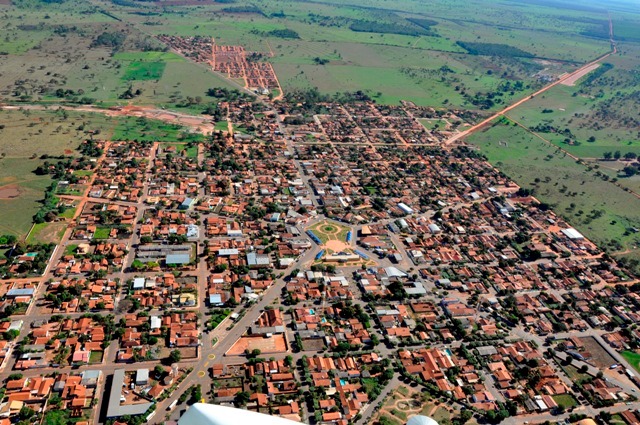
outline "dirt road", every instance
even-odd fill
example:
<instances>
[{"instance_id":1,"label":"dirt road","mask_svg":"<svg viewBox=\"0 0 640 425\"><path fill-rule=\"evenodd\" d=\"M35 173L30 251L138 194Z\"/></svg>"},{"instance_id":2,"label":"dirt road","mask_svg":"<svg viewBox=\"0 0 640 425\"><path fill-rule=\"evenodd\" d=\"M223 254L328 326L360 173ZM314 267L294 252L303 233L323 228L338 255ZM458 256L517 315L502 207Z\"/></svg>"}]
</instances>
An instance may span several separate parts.
<instances>
[{"instance_id":1,"label":"dirt road","mask_svg":"<svg viewBox=\"0 0 640 425\"><path fill-rule=\"evenodd\" d=\"M7 105L0 107L0 110L41 110L54 111L58 109L69 111L97 113L112 117L124 116L141 117L157 120L186 127L197 133L206 134L210 134L214 129L213 118L208 115L192 115L150 107L140 106L127 106L110 109L102 108L90 105L78 106L59 105L55 104L50 105L38 104L23 104L19 105Z\"/></svg>"},{"instance_id":2,"label":"dirt road","mask_svg":"<svg viewBox=\"0 0 640 425\"><path fill-rule=\"evenodd\" d=\"M612 22L610 18L610 25L611 41L612 51L584 65L575 71L571 73L564 75L554 82L544 87L531 95L530 95L494 114L488 118L464 131L453 136L444 142L445 145L449 145L468 136L484 127L495 119L500 117L537 96L538 96L559 84L563 84L568 81L575 81L599 65L604 60L610 56L617 53L617 48L613 36Z\"/></svg>"}]
</instances>

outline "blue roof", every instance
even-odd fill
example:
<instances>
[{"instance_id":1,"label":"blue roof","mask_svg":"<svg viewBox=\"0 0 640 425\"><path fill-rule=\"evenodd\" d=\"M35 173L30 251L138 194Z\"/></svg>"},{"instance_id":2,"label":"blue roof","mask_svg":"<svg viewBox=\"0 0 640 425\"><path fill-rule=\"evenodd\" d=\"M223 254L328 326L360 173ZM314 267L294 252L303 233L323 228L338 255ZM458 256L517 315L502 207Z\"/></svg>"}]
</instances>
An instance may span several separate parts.
<instances>
[{"instance_id":1,"label":"blue roof","mask_svg":"<svg viewBox=\"0 0 640 425\"><path fill-rule=\"evenodd\" d=\"M23 288L21 289L11 289L7 292L7 296L11 297L26 296L30 296L34 294L34 288Z\"/></svg>"},{"instance_id":2,"label":"blue roof","mask_svg":"<svg viewBox=\"0 0 640 425\"><path fill-rule=\"evenodd\" d=\"M190 261L190 255L188 254L168 254L165 259L165 263L168 264L188 264Z\"/></svg>"}]
</instances>

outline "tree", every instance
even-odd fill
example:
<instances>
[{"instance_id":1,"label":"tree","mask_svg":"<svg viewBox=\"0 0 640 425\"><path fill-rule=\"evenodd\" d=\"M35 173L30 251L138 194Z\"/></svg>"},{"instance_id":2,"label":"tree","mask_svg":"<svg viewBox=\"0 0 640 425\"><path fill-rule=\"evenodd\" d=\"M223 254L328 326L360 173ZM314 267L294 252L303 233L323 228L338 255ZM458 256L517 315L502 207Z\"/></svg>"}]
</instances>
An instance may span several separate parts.
<instances>
[{"instance_id":1,"label":"tree","mask_svg":"<svg viewBox=\"0 0 640 425\"><path fill-rule=\"evenodd\" d=\"M35 411L27 406L23 406L20 410L18 415L21 420L27 420L31 418L35 415Z\"/></svg>"},{"instance_id":2,"label":"tree","mask_svg":"<svg viewBox=\"0 0 640 425\"><path fill-rule=\"evenodd\" d=\"M462 411L461 411L460 415L458 418L454 419L454 423L456 423L462 425L469 421L473 416L473 412L471 410L467 409Z\"/></svg>"},{"instance_id":3,"label":"tree","mask_svg":"<svg viewBox=\"0 0 640 425\"><path fill-rule=\"evenodd\" d=\"M154 374L155 372L156 377L160 378L161 377L164 375L165 371L164 367L160 365L156 365L154 369Z\"/></svg>"},{"instance_id":4,"label":"tree","mask_svg":"<svg viewBox=\"0 0 640 425\"><path fill-rule=\"evenodd\" d=\"M248 403L250 399L250 394L245 391L241 391L235 394L234 401L237 406L244 406Z\"/></svg>"},{"instance_id":5,"label":"tree","mask_svg":"<svg viewBox=\"0 0 640 425\"><path fill-rule=\"evenodd\" d=\"M169 359L171 362L172 363L176 363L180 362L181 358L181 354L180 350L176 349L170 352Z\"/></svg>"},{"instance_id":6,"label":"tree","mask_svg":"<svg viewBox=\"0 0 640 425\"><path fill-rule=\"evenodd\" d=\"M599 413L599 417L603 423L611 423L612 418L612 414L606 411L602 411Z\"/></svg>"},{"instance_id":7,"label":"tree","mask_svg":"<svg viewBox=\"0 0 640 425\"><path fill-rule=\"evenodd\" d=\"M293 364L293 357L291 355L287 355L289 356L286 356L284 362L285 360L285 365L288 365L286 366L291 367Z\"/></svg>"},{"instance_id":8,"label":"tree","mask_svg":"<svg viewBox=\"0 0 640 425\"><path fill-rule=\"evenodd\" d=\"M20 333L19 331L15 329L11 329L3 333L3 339L11 341L18 337Z\"/></svg>"},{"instance_id":9,"label":"tree","mask_svg":"<svg viewBox=\"0 0 640 425\"><path fill-rule=\"evenodd\" d=\"M16 243L17 239L15 235L1 235L0 238L0 245L13 245Z\"/></svg>"},{"instance_id":10,"label":"tree","mask_svg":"<svg viewBox=\"0 0 640 425\"><path fill-rule=\"evenodd\" d=\"M221 273L227 270L228 269L228 265L225 263L220 263L222 264L217 264L214 269L214 272L217 273Z\"/></svg>"}]
</instances>

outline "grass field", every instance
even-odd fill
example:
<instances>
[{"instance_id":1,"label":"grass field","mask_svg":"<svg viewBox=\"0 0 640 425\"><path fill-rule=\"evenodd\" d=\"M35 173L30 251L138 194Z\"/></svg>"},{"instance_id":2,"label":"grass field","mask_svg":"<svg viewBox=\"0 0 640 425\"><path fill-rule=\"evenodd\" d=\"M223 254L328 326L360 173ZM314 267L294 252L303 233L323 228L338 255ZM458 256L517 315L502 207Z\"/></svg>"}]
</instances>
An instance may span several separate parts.
<instances>
[{"instance_id":1,"label":"grass field","mask_svg":"<svg viewBox=\"0 0 640 425\"><path fill-rule=\"evenodd\" d=\"M101 363L103 359L104 352L100 351L91 351L90 354L89 363L92 364Z\"/></svg>"},{"instance_id":2,"label":"grass field","mask_svg":"<svg viewBox=\"0 0 640 425\"><path fill-rule=\"evenodd\" d=\"M163 74L166 64L163 62L131 62L127 67L126 71L122 79L129 81L132 80L159 80Z\"/></svg>"},{"instance_id":3,"label":"grass field","mask_svg":"<svg viewBox=\"0 0 640 425\"><path fill-rule=\"evenodd\" d=\"M615 425L619 425L617 424L624 425L627 423L624 419L623 419L621 415L617 414L613 414L610 420L610 424Z\"/></svg>"},{"instance_id":4,"label":"grass field","mask_svg":"<svg viewBox=\"0 0 640 425\"><path fill-rule=\"evenodd\" d=\"M640 372L640 354L635 352L629 351L622 351L620 353L625 360L637 371Z\"/></svg>"},{"instance_id":5,"label":"grass field","mask_svg":"<svg viewBox=\"0 0 640 425\"><path fill-rule=\"evenodd\" d=\"M330 240L338 240L345 243L346 236L350 229L348 227L339 225L333 222L321 222L315 225L310 228L314 233L320 239L323 244Z\"/></svg>"},{"instance_id":6,"label":"grass field","mask_svg":"<svg viewBox=\"0 0 640 425\"><path fill-rule=\"evenodd\" d=\"M40 207L39 201L43 198L44 191L51 183L51 179L47 176L38 176L31 173L42 161L23 158L6 158L0 160L0 187L14 186L19 192L19 196L11 199L0 199L0 233L12 234L24 237L31 227L32 217Z\"/></svg>"},{"instance_id":7,"label":"grass field","mask_svg":"<svg viewBox=\"0 0 640 425\"><path fill-rule=\"evenodd\" d=\"M580 373L576 367L572 365L561 365L561 367L566 374L569 378L570 379L575 382L581 379L585 379L589 378L589 375Z\"/></svg>"},{"instance_id":8,"label":"grass field","mask_svg":"<svg viewBox=\"0 0 640 425\"><path fill-rule=\"evenodd\" d=\"M174 124L168 124L161 121L144 119L145 118L120 117L117 125L112 136L112 140L126 140L174 142L185 141L199 141L203 139L203 135L199 134L188 133L184 127Z\"/></svg>"},{"instance_id":9,"label":"grass field","mask_svg":"<svg viewBox=\"0 0 640 425\"><path fill-rule=\"evenodd\" d=\"M273 63L285 91L316 86L326 92L364 90L382 103L396 103L404 98L424 105L439 106L445 104L454 106L471 107L454 87L458 86L470 94L493 92L504 78L526 81L526 86L536 85L535 72L542 71L548 75L557 75L608 51L609 45L606 39L587 37L583 34L599 24L606 25L606 19L593 9L576 10L509 3L501 5L478 1L466 2L451 0L430 4L427 11L418 0L407 0L391 3L379 1L358 5L344 1L317 1L311 6L292 1L261 0L254 5L261 13L225 13L225 4L203 4L193 8L180 8L177 14L158 13L168 6L146 4L139 9L108 4L104 6L111 14L154 34L167 34L185 36L213 36L218 44L242 45L249 51L275 54L268 60ZM455 41L509 45L536 57L569 62L538 62L525 57L504 57L498 61L490 57L470 54ZM427 34L399 32L393 28L417 27L406 19L417 17L434 21L432 32ZM391 25L384 33L354 31L351 27L355 21L376 22ZM284 29L295 31L299 38L288 39L279 38L269 32ZM500 100L505 104L525 93L507 93ZM164 96L166 85L161 82L153 89L156 96ZM471 8L478 8L479 13L470 18L465 12ZM452 74L438 75L438 70L445 65ZM315 65L315 57L329 61L326 65ZM121 60L136 60L131 56L115 56Z\"/></svg>"},{"instance_id":10,"label":"grass field","mask_svg":"<svg viewBox=\"0 0 640 425\"><path fill-rule=\"evenodd\" d=\"M45 223L35 224L31 232L26 240L29 243L59 243L61 240L67 227L64 222L53 222L49 223Z\"/></svg>"},{"instance_id":11,"label":"grass field","mask_svg":"<svg viewBox=\"0 0 640 425\"><path fill-rule=\"evenodd\" d=\"M577 400L570 394L563 394L559 395L555 395L553 396L552 397L557 404L565 409L569 409L569 408L577 406L578 404Z\"/></svg>"},{"instance_id":12,"label":"grass field","mask_svg":"<svg viewBox=\"0 0 640 425\"><path fill-rule=\"evenodd\" d=\"M95 232L94 235L94 239L108 239L111 229L107 227L98 227Z\"/></svg>"},{"instance_id":13,"label":"grass field","mask_svg":"<svg viewBox=\"0 0 640 425\"><path fill-rule=\"evenodd\" d=\"M43 155L60 156L74 156L78 154L76 149L88 136L90 130L107 137L113 125L110 119L102 115L96 114L65 111L56 111L4 110L0 115L0 125L5 126L0 131L0 155L5 155L0 161L0 187L17 189L19 196L11 199L0 198L0 233L8 233L24 237L31 227L33 215L38 211L45 190L51 183L49 176L39 176L32 173L43 161L39 156ZM30 241L55 241L59 239L59 224L39 225L30 236ZM62 214L63 218L73 214L73 210L68 210Z\"/></svg>"},{"instance_id":14,"label":"grass field","mask_svg":"<svg viewBox=\"0 0 640 425\"><path fill-rule=\"evenodd\" d=\"M66 111L62 112L50 111L31 111L5 110L0 113L0 125L5 127L0 130L0 138L2 142L0 146L0 153L10 158L28 158L33 156L50 155L75 155L78 145L88 137L87 130L96 130L104 134L110 128L110 120L104 115Z\"/></svg>"},{"instance_id":15,"label":"grass field","mask_svg":"<svg viewBox=\"0 0 640 425\"><path fill-rule=\"evenodd\" d=\"M640 207L640 200L612 183L596 176L596 170L581 165L558 150L519 127L503 124L495 125L473 135L466 141L479 147L493 165L499 168L522 187L532 189L537 198L552 205L555 211L591 239L605 247L613 240L618 241L623 248L636 252L638 244L637 236L629 232L628 228L640 226L640 217L636 214ZM594 211L603 211L601 217L594 219L590 218ZM616 252L617 241L612 247Z\"/></svg>"},{"instance_id":16,"label":"grass field","mask_svg":"<svg viewBox=\"0 0 640 425\"><path fill-rule=\"evenodd\" d=\"M165 148L171 146L176 148L178 153L180 153L184 151L186 157L189 158L197 158L198 151L198 147L197 145L189 146L187 144L181 143L162 143L162 144Z\"/></svg>"},{"instance_id":17,"label":"grass field","mask_svg":"<svg viewBox=\"0 0 640 425\"><path fill-rule=\"evenodd\" d=\"M221 131L228 131L229 127L228 126L228 121L225 120L223 121L216 122L214 129L214 130Z\"/></svg>"},{"instance_id":18,"label":"grass field","mask_svg":"<svg viewBox=\"0 0 640 425\"><path fill-rule=\"evenodd\" d=\"M420 119L418 120L426 129L431 130L442 130L446 129L448 123L444 120L438 119Z\"/></svg>"}]
</instances>

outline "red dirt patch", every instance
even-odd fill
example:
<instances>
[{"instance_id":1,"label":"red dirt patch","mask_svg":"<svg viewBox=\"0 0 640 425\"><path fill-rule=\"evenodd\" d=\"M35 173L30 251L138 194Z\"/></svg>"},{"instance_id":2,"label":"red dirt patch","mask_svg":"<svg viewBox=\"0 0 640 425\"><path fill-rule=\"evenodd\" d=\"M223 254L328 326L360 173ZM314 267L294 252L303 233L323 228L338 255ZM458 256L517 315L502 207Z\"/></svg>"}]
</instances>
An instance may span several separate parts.
<instances>
[{"instance_id":1,"label":"red dirt patch","mask_svg":"<svg viewBox=\"0 0 640 425\"><path fill-rule=\"evenodd\" d=\"M0 199L11 199L19 197L21 193L19 186L15 185L8 185L0 187Z\"/></svg>"},{"instance_id":2,"label":"red dirt patch","mask_svg":"<svg viewBox=\"0 0 640 425\"><path fill-rule=\"evenodd\" d=\"M73 154L73 151L68 149L65 149L64 152L65 155L68 155Z\"/></svg>"},{"instance_id":3,"label":"red dirt patch","mask_svg":"<svg viewBox=\"0 0 640 425\"><path fill-rule=\"evenodd\" d=\"M287 352L287 344L284 335L280 334L275 334L270 337L254 336L244 336L237 340L235 344L224 355L231 356L243 355L246 350L252 351L254 349L259 349L262 354L282 353Z\"/></svg>"}]
</instances>

